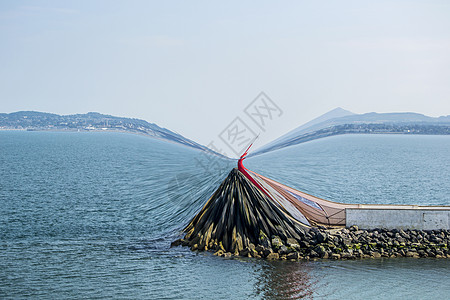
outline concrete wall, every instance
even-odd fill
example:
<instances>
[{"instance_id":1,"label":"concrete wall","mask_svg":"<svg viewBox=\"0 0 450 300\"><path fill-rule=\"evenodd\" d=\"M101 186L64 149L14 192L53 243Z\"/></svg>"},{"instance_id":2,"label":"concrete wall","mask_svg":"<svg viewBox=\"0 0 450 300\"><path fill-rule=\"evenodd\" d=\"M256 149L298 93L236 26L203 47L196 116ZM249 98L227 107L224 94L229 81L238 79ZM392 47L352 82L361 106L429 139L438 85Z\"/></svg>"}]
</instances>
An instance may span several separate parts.
<instances>
[{"instance_id":1,"label":"concrete wall","mask_svg":"<svg viewBox=\"0 0 450 300\"><path fill-rule=\"evenodd\" d=\"M346 210L346 225L347 227L355 225L362 229L386 228L389 229L418 229L422 230L445 229L450 229L450 209L382 209L348 208Z\"/></svg>"}]
</instances>

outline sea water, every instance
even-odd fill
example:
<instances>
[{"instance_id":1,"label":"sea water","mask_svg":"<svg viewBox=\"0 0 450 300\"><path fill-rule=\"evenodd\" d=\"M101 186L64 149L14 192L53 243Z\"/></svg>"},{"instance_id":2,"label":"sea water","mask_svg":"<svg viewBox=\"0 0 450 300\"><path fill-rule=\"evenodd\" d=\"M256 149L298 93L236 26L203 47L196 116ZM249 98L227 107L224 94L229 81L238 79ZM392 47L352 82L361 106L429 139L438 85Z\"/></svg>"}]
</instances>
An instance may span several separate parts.
<instances>
[{"instance_id":1,"label":"sea water","mask_svg":"<svg viewBox=\"0 0 450 300\"><path fill-rule=\"evenodd\" d=\"M318 299L361 299L378 298L419 299L444 298L450 296L450 260L436 259L382 259L347 261L274 262L252 259L224 259L205 252L196 253L182 247L170 248L170 242L179 237L182 229L202 206L235 165L235 161L219 160L183 146L137 135L114 133L81 133L0 131L0 298L7 298L176 299L276 299L308 297ZM326 199L351 203L382 203L436 205L450 205L450 136L345 135L313 141L248 159L244 164L250 169L298 189Z\"/></svg>"}]
</instances>

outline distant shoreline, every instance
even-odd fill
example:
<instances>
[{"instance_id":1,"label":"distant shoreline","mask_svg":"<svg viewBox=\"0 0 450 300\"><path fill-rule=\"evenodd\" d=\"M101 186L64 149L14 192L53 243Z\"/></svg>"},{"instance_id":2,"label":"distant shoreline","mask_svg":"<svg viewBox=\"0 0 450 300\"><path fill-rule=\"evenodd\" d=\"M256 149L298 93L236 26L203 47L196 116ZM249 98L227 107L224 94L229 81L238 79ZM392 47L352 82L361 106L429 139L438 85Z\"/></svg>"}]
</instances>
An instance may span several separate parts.
<instances>
[{"instance_id":1,"label":"distant shoreline","mask_svg":"<svg viewBox=\"0 0 450 300\"><path fill-rule=\"evenodd\" d=\"M382 134L393 135L435 135L446 136L450 135L450 125L420 124L385 124L370 123L366 124L347 124L337 125L315 131L309 132L283 142L267 147L263 147L263 149L257 150L249 155L249 157L258 155L303 143L328 137L349 134L357 134L378 135Z\"/></svg>"},{"instance_id":2,"label":"distant shoreline","mask_svg":"<svg viewBox=\"0 0 450 300\"><path fill-rule=\"evenodd\" d=\"M149 138L154 138L158 140L168 142L172 144L179 145L190 148L194 148L187 145L166 139L148 134L140 132L136 132L123 130L108 129L104 130L100 129L85 130L81 129L35 129L27 128L29 129L7 128L0 128L0 131L13 131L36 132L70 132L91 133L104 132L104 133L108 132L113 133L121 133L128 134L137 135ZM202 151L201 149L197 149L198 151Z\"/></svg>"}]
</instances>

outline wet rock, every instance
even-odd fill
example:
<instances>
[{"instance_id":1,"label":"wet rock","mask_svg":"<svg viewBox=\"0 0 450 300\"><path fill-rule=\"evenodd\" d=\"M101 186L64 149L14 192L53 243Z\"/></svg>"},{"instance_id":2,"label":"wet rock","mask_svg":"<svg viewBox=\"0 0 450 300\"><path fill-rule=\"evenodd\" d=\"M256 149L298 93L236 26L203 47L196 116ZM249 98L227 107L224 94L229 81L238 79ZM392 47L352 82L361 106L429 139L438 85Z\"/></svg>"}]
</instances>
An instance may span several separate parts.
<instances>
[{"instance_id":1,"label":"wet rock","mask_svg":"<svg viewBox=\"0 0 450 300\"><path fill-rule=\"evenodd\" d=\"M356 225L352 225L349 229L351 231L358 231L359 229L360 228Z\"/></svg>"},{"instance_id":2,"label":"wet rock","mask_svg":"<svg viewBox=\"0 0 450 300\"><path fill-rule=\"evenodd\" d=\"M239 251L239 255L241 256L245 256L244 257L249 255L250 251L251 251L249 247L244 248L243 250Z\"/></svg>"},{"instance_id":3,"label":"wet rock","mask_svg":"<svg viewBox=\"0 0 450 300\"><path fill-rule=\"evenodd\" d=\"M288 254L287 254L286 258L289 259L290 259L293 260L291 259L297 260L301 258L300 254L297 252L293 252Z\"/></svg>"},{"instance_id":4,"label":"wet rock","mask_svg":"<svg viewBox=\"0 0 450 300\"><path fill-rule=\"evenodd\" d=\"M300 245L301 248L309 248L310 246L310 244L306 241L300 241L299 245Z\"/></svg>"},{"instance_id":5,"label":"wet rock","mask_svg":"<svg viewBox=\"0 0 450 300\"><path fill-rule=\"evenodd\" d=\"M271 248L266 249L268 248L266 248L262 251L263 257L266 257L274 252L273 251Z\"/></svg>"},{"instance_id":6,"label":"wet rock","mask_svg":"<svg viewBox=\"0 0 450 300\"><path fill-rule=\"evenodd\" d=\"M317 242L320 243L325 243L327 241L328 237L328 235L324 232L318 232L316 235Z\"/></svg>"},{"instance_id":7,"label":"wet rock","mask_svg":"<svg viewBox=\"0 0 450 300\"><path fill-rule=\"evenodd\" d=\"M317 253L318 257L323 258L326 253L325 247L321 245L314 247L314 251Z\"/></svg>"},{"instance_id":8,"label":"wet rock","mask_svg":"<svg viewBox=\"0 0 450 300\"><path fill-rule=\"evenodd\" d=\"M277 253L270 253L270 254L266 256L266 259L270 260L274 260L279 259L279 254Z\"/></svg>"},{"instance_id":9,"label":"wet rock","mask_svg":"<svg viewBox=\"0 0 450 300\"><path fill-rule=\"evenodd\" d=\"M376 258L381 258L381 254L380 253L375 251L376 252L372 252L371 257Z\"/></svg>"},{"instance_id":10,"label":"wet rock","mask_svg":"<svg viewBox=\"0 0 450 300\"><path fill-rule=\"evenodd\" d=\"M417 252L413 252L410 251L406 252L406 257L418 258L420 257L418 253Z\"/></svg>"},{"instance_id":11,"label":"wet rock","mask_svg":"<svg viewBox=\"0 0 450 300\"><path fill-rule=\"evenodd\" d=\"M278 253L281 255L282 255L286 254L290 252L288 248L284 245L283 245L278 249Z\"/></svg>"},{"instance_id":12,"label":"wet rock","mask_svg":"<svg viewBox=\"0 0 450 300\"><path fill-rule=\"evenodd\" d=\"M277 236L272 236L271 243L272 244L272 248L277 249L284 245L283 244L281 238Z\"/></svg>"},{"instance_id":13,"label":"wet rock","mask_svg":"<svg viewBox=\"0 0 450 300\"><path fill-rule=\"evenodd\" d=\"M264 251L266 248L265 247L261 245L257 245L255 248L255 249L258 253Z\"/></svg>"},{"instance_id":14,"label":"wet rock","mask_svg":"<svg viewBox=\"0 0 450 300\"><path fill-rule=\"evenodd\" d=\"M250 249L249 256L256 258L261 258L261 257L258 252L254 249Z\"/></svg>"},{"instance_id":15,"label":"wet rock","mask_svg":"<svg viewBox=\"0 0 450 300\"><path fill-rule=\"evenodd\" d=\"M342 241L341 244L346 248L348 248L352 246L352 239L345 237L341 239L343 240Z\"/></svg>"},{"instance_id":16,"label":"wet rock","mask_svg":"<svg viewBox=\"0 0 450 300\"><path fill-rule=\"evenodd\" d=\"M350 259L354 258L352 254L348 252L344 252L343 254L342 252L341 258L346 259Z\"/></svg>"},{"instance_id":17,"label":"wet rock","mask_svg":"<svg viewBox=\"0 0 450 300\"><path fill-rule=\"evenodd\" d=\"M289 247L296 248L300 248L299 242L295 239L291 238L288 238L286 241L286 245Z\"/></svg>"},{"instance_id":18,"label":"wet rock","mask_svg":"<svg viewBox=\"0 0 450 300\"><path fill-rule=\"evenodd\" d=\"M331 255L331 259L333 259L337 260L341 258L341 255L336 253L334 253Z\"/></svg>"},{"instance_id":19,"label":"wet rock","mask_svg":"<svg viewBox=\"0 0 450 300\"><path fill-rule=\"evenodd\" d=\"M259 245L263 246L265 248L271 248L271 243L269 239L265 233L261 230L259 236Z\"/></svg>"},{"instance_id":20,"label":"wet rock","mask_svg":"<svg viewBox=\"0 0 450 300\"><path fill-rule=\"evenodd\" d=\"M311 250L309 254L309 257L313 258L317 258L320 257L318 253L316 251L312 250Z\"/></svg>"}]
</instances>

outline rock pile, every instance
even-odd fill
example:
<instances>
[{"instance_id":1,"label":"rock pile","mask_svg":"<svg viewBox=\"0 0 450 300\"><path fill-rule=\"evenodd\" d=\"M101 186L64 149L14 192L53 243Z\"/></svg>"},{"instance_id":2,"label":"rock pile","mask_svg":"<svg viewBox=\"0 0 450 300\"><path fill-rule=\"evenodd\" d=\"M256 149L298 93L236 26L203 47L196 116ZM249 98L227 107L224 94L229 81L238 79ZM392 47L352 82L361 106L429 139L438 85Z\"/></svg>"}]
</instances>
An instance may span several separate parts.
<instances>
[{"instance_id":1,"label":"rock pile","mask_svg":"<svg viewBox=\"0 0 450 300\"><path fill-rule=\"evenodd\" d=\"M450 230L434 230L430 231L416 230L390 230L384 229L360 230L355 226L338 229L312 228L299 239L288 238L284 239L275 235L268 238L262 231L257 244L250 243L238 253L230 253L220 245L214 249L216 255L226 257L237 255L247 257L274 259L306 259L355 259L384 257L389 258L401 257L424 258L450 258ZM180 240L178 244L190 245L188 241Z\"/></svg>"},{"instance_id":2,"label":"rock pile","mask_svg":"<svg viewBox=\"0 0 450 300\"><path fill-rule=\"evenodd\" d=\"M237 169L233 169L228 176L201 210L192 220L184 230L186 234L183 238L172 243L172 246L189 246L192 251L213 251L215 255L225 257L238 256L271 259L286 259L290 260L309 259L353 259L386 257L439 258L450 258L450 230L434 230L430 231L416 230L389 230L385 229L361 230L356 226L348 228L328 228L321 226L309 228L296 221L285 211L258 189L244 176Z\"/></svg>"}]
</instances>

